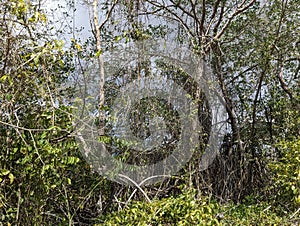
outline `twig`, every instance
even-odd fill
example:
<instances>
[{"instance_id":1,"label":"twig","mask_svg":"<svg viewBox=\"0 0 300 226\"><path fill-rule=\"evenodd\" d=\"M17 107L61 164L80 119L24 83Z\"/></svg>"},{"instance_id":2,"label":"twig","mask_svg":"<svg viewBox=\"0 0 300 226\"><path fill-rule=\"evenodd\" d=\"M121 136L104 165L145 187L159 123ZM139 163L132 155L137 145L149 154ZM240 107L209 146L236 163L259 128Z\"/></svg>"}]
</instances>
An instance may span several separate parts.
<instances>
[{"instance_id":1,"label":"twig","mask_svg":"<svg viewBox=\"0 0 300 226\"><path fill-rule=\"evenodd\" d=\"M140 181L139 186L141 186L146 182L149 180L160 177L172 177L169 175L156 175L149 177L145 179L141 182ZM126 205L129 203L133 196L137 191L137 189L135 189L130 196L126 202Z\"/></svg>"},{"instance_id":2,"label":"twig","mask_svg":"<svg viewBox=\"0 0 300 226\"><path fill-rule=\"evenodd\" d=\"M238 7L235 12L231 15L226 23L219 33L214 37L214 40L218 40L223 34L229 26L234 18L239 14L243 12L253 5L256 1L257 0L252 0L249 4L241 8L240 8L244 3L245 1L240 5L240 7Z\"/></svg>"},{"instance_id":3,"label":"twig","mask_svg":"<svg viewBox=\"0 0 300 226\"><path fill-rule=\"evenodd\" d=\"M296 215L300 210L300 208L298 208L290 217L291 220L295 215L296 217Z\"/></svg>"},{"instance_id":4,"label":"twig","mask_svg":"<svg viewBox=\"0 0 300 226\"><path fill-rule=\"evenodd\" d=\"M133 180L127 176L122 174L118 174L119 177L124 178L129 181L140 190L145 197L148 202L151 203L151 201L145 192L140 186L139 184L138 184Z\"/></svg>"}]
</instances>

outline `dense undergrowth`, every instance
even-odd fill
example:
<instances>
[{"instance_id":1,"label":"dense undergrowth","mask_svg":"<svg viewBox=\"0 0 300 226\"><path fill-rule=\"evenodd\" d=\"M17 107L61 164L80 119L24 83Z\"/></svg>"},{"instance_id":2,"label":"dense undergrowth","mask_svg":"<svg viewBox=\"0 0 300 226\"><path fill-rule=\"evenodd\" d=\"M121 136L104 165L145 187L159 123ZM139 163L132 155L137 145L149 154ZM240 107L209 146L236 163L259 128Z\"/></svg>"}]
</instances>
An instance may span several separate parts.
<instances>
[{"instance_id":1,"label":"dense undergrowth","mask_svg":"<svg viewBox=\"0 0 300 226\"><path fill-rule=\"evenodd\" d=\"M151 203L140 202L136 202L132 204L127 208L119 212L115 212L102 218L98 225L182 225L295 225L299 224L299 217L293 216L294 213L287 213L284 207L275 206L269 202L261 202L254 198L249 198L238 204L230 203L224 204L220 204L214 200L204 196L197 196L193 191L187 191L177 197L172 197L160 200L155 200Z\"/></svg>"},{"instance_id":2,"label":"dense undergrowth","mask_svg":"<svg viewBox=\"0 0 300 226\"><path fill-rule=\"evenodd\" d=\"M43 8L48 8L47 1L35 0L1 0L0 9L0 226L53 225L202 225L300 225L300 76L300 46L299 1L293 0L256 1L221 1L102 1L98 8L101 17L107 16L107 24L102 24L103 58L118 45L150 39L162 38L189 47L190 51L206 59L213 72L213 77L221 89L217 96L225 102L226 112L226 132L217 156L205 171L200 168L201 160L213 123L213 115L205 96L192 78L177 65L169 65L165 62L160 62L150 71L154 61L139 57L136 65L118 69L105 81L105 106L92 112L96 116L99 111L113 112L115 98L137 78L146 79L150 73L165 75L194 99L198 110L198 119L203 128L195 154L181 171L159 184L138 188L118 184L93 171L91 166L84 158L86 149L81 150L77 137L82 128L74 123L77 116L74 104L75 91L88 84L86 80L93 81L90 74L102 52L97 49L95 31L85 42L75 35L82 28L69 26L75 23L74 12L80 8L73 0L51 1L65 3L67 7L59 6L51 13ZM154 149L141 158L139 152L127 152L126 140L112 143L112 157L131 164L135 160L149 164L171 152L179 142L181 131L179 127L184 118L179 120L177 112L158 98L144 98L131 111L130 121L132 133L140 138L154 138L150 124L150 120L164 118L169 145L160 145L162 153ZM112 127L109 121L116 121L109 115L107 127ZM97 0L80 2L97 4ZM58 17L59 8L62 12L62 19ZM165 2L170 2L170 8L164 6ZM110 134L118 139L118 132ZM135 23L146 19L146 23ZM95 124L101 124L95 117ZM161 20L159 24L154 18Z\"/></svg>"},{"instance_id":3,"label":"dense undergrowth","mask_svg":"<svg viewBox=\"0 0 300 226\"><path fill-rule=\"evenodd\" d=\"M265 196L247 196L239 203L228 202L224 203L218 202L212 197L197 193L196 190L184 189L182 193L175 197L170 197L159 200L154 200L150 203L145 201L135 202L122 210L101 217L99 225L197 225L300 225L300 140L293 140L295 141L282 142L278 145L283 155L281 161L271 163L269 167L273 173L272 186L266 188Z\"/></svg>"}]
</instances>

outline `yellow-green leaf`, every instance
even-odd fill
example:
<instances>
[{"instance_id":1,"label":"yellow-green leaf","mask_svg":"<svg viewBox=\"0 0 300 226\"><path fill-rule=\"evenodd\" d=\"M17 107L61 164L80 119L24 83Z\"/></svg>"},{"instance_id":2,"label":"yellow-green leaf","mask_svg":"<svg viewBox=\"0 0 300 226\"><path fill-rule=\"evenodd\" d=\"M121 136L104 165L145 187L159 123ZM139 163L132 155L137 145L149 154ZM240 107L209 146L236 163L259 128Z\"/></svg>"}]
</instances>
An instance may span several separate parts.
<instances>
[{"instance_id":1,"label":"yellow-green leaf","mask_svg":"<svg viewBox=\"0 0 300 226\"><path fill-rule=\"evenodd\" d=\"M8 176L10 180L10 184L12 184L14 180L15 177L14 176L11 172Z\"/></svg>"}]
</instances>

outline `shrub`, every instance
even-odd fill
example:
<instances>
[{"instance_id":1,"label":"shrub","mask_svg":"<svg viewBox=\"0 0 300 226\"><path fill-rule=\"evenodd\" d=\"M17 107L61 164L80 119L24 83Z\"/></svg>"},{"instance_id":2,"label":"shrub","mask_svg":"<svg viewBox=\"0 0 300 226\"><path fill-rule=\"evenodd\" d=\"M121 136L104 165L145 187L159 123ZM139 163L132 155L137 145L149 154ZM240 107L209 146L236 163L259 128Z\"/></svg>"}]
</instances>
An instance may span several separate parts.
<instances>
[{"instance_id":1,"label":"shrub","mask_svg":"<svg viewBox=\"0 0 300 226\"><path fill-rule=\"evenodd\" d=\"M282 154L282 158L278 161L270 163L270 167L275 174L274 179L273 188L276 192L276 200L281 203L283 203L287 206L293 208L299 207L300 203L300 139L292 141L281 141L278 146Z\"/></svg>"},{"instance_id":2,"label":"shrub","mask_svg":"<svg viewBox=\"0 0 300 226\"><path fill-rule=\"evenodd\" d=\"M195 192L191 191L188 191L176 197L171 197L160 200L156 200L150 203L136 202L132 204L127 208L119 212L115 212L109 215L103 217L101 225L172 225L219 225L219 222L216 216L219 210L219 205L213 201L209 201L209 198L203 197L195 200Z\"/></svg>"}]
</instances>

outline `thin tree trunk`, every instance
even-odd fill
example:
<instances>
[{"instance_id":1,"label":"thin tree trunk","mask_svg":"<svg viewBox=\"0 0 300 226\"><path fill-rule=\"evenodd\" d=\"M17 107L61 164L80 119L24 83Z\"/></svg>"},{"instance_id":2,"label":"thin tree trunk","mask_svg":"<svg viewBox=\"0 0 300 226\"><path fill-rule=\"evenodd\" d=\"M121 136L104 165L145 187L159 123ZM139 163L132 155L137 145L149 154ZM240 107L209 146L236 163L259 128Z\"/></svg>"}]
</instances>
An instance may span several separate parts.
<instances>
[{"instance_id":1,"label":"thin tree trunk","mask_svg":"<svg viewBox=\"0 0 300 226\"><path fill-rule=\"evenodd\" d=\"M101 36L98 15L98 0L93 0L93 11L94 19L93 17L94 22L94 26L96 42L96 46L98 54L98 59L99 71L100 79L99 96L100 94L99 101L99 135L102 136L104 135L105 131L104 132L105 120L104 103L105 103L104 88L105 78L104 69L104 65L101 53L102 53L101 40Z\"/></svg>"}]
</instances>

